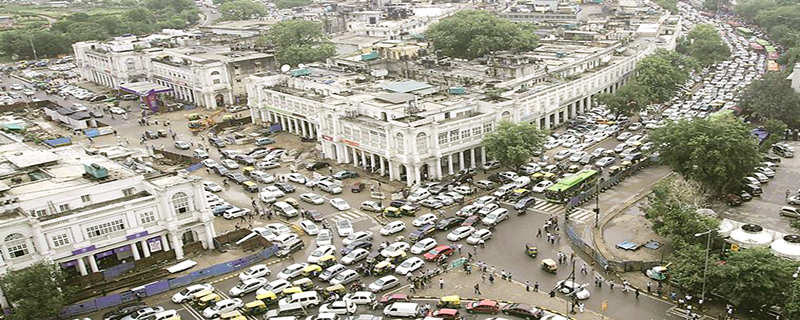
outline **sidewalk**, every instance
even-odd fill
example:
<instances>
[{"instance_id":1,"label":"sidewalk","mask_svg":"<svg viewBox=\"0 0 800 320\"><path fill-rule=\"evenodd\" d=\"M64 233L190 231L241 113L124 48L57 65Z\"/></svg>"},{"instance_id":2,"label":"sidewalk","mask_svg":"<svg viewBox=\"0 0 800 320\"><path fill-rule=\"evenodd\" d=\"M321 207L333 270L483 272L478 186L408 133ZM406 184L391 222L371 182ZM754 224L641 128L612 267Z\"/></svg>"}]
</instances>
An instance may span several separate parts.
<instances>
[{"instance_id":1,"label":"sidewalk","mask_svg":"<svg viewBox=\"0 0 800 320\"><path fill-rule=\"evenodd\" d=\"M483 283L479 272L474 272L469 276L460 268L455 268L446 273L440 275L431 280L430 286L423 290L418 290L412 296L424 299L437 299L442 296L451 295L458 295L464 300L494 299L503 302L515 302L528 304L562 314L567 310L567 301L559 297L550 298L547 292L534 292L532 283L530 292L526 292L524 283L513 281L503 281L498 274L493 285L487 280ZM571 315L572 319L590 320L613 319L585 308L584 312ZM438 286L439 277L444 280L444 290L440 290ZM474 294L474 285L479 284L481 295ZM403 292L410 294L408 287L404 285Z\"/></svg>"}]
</instances>

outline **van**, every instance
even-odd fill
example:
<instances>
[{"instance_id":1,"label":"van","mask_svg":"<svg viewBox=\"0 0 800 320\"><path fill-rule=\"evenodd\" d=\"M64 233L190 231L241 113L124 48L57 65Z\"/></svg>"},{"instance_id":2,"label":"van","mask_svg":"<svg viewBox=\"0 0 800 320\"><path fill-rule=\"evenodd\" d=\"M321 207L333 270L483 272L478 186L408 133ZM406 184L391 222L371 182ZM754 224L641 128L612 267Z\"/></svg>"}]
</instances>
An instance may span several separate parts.
<instances>
[{"instance_id":1,"label":"van","mask_svg":"<svg viewBox=\"0 0 800 320\"><path fill-rule=\"evenodd\" d=\"M275 179L273 175L259 170L258 170L250 172L250 177L257 182L268 184L266 183L273 183Z\"/></svg>"},{"instance_id":2,"label":"van","mask_svg":"<svg viewBox=\"0 0 800 320\"><path fill-rule=\"evenodd\" d=\"M297 216L298 212L295 207L294 207L287 203L282 201L279 201L274 203L274 205L277 209L279 214L287 218L292 218Z\"/></svg>"},{"instance_id":3,"label":"van","mask_svg":"<svg viewBox=\"0 0 800 320\"><path fill-rule=\"evenodd\" d=\"M763 192L762 188L760 186L752 184L746 184L742 187L743 191L744 191L755 197L756 196L760 196Z\"/></svg>"},{"instance_id":4,"label":"van","mask_svg":"<svg viewBox=\"0 0 800 320\"><path fill-rule=\"evenodd\" d=\"M475 184L478 187L482 189L487 190L494 188L495 183L491 181L487 180L482 180L475 182Z\"/></svg>"},{"instance_id":5,"label":"van","mask_svg":"<svg viewBox=\"0 0 800 320\"><path fill-rule=\"evenodd\" d=\"M800 218L800 209L789 206L783 206L780 210L780 216L785 216L795 218Z\"/></svg>"},{"instance_id":6,"label":"van","mask_svg":"<svg viewBox=\"0 0 800 320\"><path fill-rule=\"evenodd\" d=\"M404 317L413 318L421 316L421 310L420 305L416 303L396 302L392 304L385 307L383 312L385 316L394 317Z\"/></svg>"},{"instance_id":7,"label":"van","mask_svg":"<svg viewBox=\"0 0 800 320\"><path fill-rule=\"evenodd\" d=\"M342 192L342 188L337 185L331 181L323 181L325 180L317 182L317 186L322 190L329 193L334 194L338 194Z\"/></svg>"},{"instance_id":8,"label":"van","mask_svg":"<svg viewBox=\"0 0 800 320\"><path fill-rule=\"evenodd\" d=\"M205 151L201 149L195 149L193 152L193 157L198 159L203 160L209 158L209 154Z\"/></svg>"},{"instance_id":9,"label":"van","mask_svg":"<svg viewBox=\"0 0 800 320\"><path fill-rule=\"evenodd\" d=\"M318 306L321 302L318 292L314 291L309 291L307 292L303 292L295 293L288 297L284 298L279 301L279 308L283 305L299 304L306 308L310 306Z\"/></svg>"},{"instance_id":10,"label":"van","mask_svg":"<svg viewBox=\"0 0 800 320\"><path fill-rule=\"evenodd\" d=\"M299 238L296 234L292 233L286 233L278 236L273 239L272 242L280 247L283 247L288 245L297 240L299 240Z\"/></svg>"},{"instance_id":11,"label":"van","mask_svg":"<svg viewBox=\"0 0 800 320\"><path fill-rule=\"evenodd\" d=\"M274 193L270 192L265 192L263 191L259 193L259 197L261 201L268 204L272 203L276 203L277 199Z\"/></svg>"},{"instance_id":12,"label":"van","mask_svg":"<svg viewBox=\"0 0 800 320\"><path fill-rule=\"evenodd\" d=\"M516 183L510 183L504 185L500 187L495 191L493 195L496 197L500 198L504 197L507 193L519 187L517 185Z\"/></svg>"},{"instance_id":13,"label":"van","mask_svg":"<svg viewBox=\"0 0 800 320\"><path fill-rule=\"evenodd\" d=\"M271 138L264 137L260 137L255 140L255 145L260 146L271 144L275 143L275 140Z\"/></svg>"},{"instance_id":14,"label":"van","mask_svg":"<svg viewBox=\"0 0 800 320\"><path fill-rule=\"evenodd\" d=\"M521 176L517 178L515 178L513 183L519 188L523 188L530 184L532 182L531 181L530 177L525 176Z\"/></svg>"},{"instance_id":15,"label":"van","mask_svg":"<svg viewBox=\"0 0 800 320\"><path fill-rule=\"evenodd\" d=\"M287 304L279 305L278 308L268 311L266 315L266 319L275 319L292 318L296 317L287 317L294 315L307 315L306 309L302 304L298 303L293 303L291 304Z\"/></svg>"},{"instance_id":16,"label":"van","mask_svg":"<svg viewBox=\"0 0 800 320\"><path fill-rule=\"evenodd\" d=\"M424 188L420 188L415 191L410 195L408 196L407 200L411 201L412 202L417 202L425 199L431 196L432 195L431 193L428 189Z\"/></svg>"}]
</instances>

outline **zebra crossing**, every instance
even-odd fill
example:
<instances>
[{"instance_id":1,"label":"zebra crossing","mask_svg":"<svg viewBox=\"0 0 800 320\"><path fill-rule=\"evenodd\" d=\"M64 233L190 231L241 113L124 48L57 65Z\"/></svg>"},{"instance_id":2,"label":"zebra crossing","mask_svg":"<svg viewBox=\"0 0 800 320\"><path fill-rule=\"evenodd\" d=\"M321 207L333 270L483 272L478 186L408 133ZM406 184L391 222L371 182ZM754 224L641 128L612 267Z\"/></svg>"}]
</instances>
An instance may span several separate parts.
<instances>
[{"instance_id":1,"label":"zebra crossing","mask_svg":"<svg viewBox=\"0 0 800 320\"><path fill-rule=\"evenodd\" d=\"M329 218L333 220L335 222L339 220L346 219L348 219L352 221L358 220L362 220L362 218L370 218L366 213L356 210L350 210L348 211L344 211L338 212L329 216Z\"/></svg>"},{"instance_id":2,"label":"zebra crossing","mask_svg":"<svg viewBox=\"0 0 800 320\"><path fill-rule=\"evenodd\" d=\"M565 210L565 206L563 204L559 204L545 201L539 201L530 208L534 210L551 214L556 213L562 214ZM574 208L569 216L570 220L577 222L582 222L587 220L591 218L594 212L581 208Z\"/></svg>"},{"instance_id":3,"label":"zebra crossing","mask_svg":"<svg viewBox=\"0 0 800 320\"><path fill-rule=\"evenodd\" d=\"M593 217L595 213L592 211L581 208L574 208L572 212L570 213L569 218L571 220L577 222L583 222Z\"/></svg>"}]
</instances>

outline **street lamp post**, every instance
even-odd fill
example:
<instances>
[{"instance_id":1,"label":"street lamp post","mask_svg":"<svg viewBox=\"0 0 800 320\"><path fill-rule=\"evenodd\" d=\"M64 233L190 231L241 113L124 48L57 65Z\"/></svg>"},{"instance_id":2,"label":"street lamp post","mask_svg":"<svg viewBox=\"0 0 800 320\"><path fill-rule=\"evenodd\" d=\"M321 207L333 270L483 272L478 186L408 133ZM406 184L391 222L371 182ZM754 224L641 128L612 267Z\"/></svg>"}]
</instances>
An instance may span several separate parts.
<instances>
[{"instance_id":1,"label":"street lamp post","mask_svg":"<svg viewBox=\"0 0 800 320\"><path fill-rule=\"evenodd\" d=\"M701 233L699 233L695 234L695 237L699 237L705 235L707 235L707 243L705 261L704 271L703 278L703 283L701 299L705 303L706 283L707 273L708 267L708 263L710 250L711 236L713 229L709 229L708 231Z\"/></svg>"}]
</instances>

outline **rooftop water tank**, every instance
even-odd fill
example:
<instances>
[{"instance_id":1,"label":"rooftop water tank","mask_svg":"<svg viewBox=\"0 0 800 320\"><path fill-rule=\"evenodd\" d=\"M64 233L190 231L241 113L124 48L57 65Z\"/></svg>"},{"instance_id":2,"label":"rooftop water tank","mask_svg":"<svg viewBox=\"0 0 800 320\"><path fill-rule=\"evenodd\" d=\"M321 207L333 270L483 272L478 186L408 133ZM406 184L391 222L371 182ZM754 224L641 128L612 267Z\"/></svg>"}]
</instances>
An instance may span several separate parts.
<instances>
[{"instance_id":1,"label":"rooftop water tank","mask_svg":"<svg viewBox=\"0 0 800 320\"><path fill-rule=\"evenodd\" d=\"M767 232L760 226L752 224L746 224L730 233L730 239L744 248L761 247L767 247L773 240L773 236Z\"/></svg>"},{"instance_id":2,"label":"rooftop water tank","mask_svg":"<svg viewBox=\"0 0 800 320\"><path fill-rule=\"evenodd\" d=\"M108 177L108 170L105 168L97 164L93 163L91 164L84 164L85 173L95 178L96 179L103 179Z\"/></svg>"},{"instance_id":3,"label":"rooftop water tank","mask_svg":"<svg viewBox=\"0 0 800 320\"><path fill-rule=\"evenodd\" d=\"M795 260L800 262L800 236L796 235L787 235L773 242L770 246L770 248L774 255L781 257Z\"/></svg>"}]
</instances>

